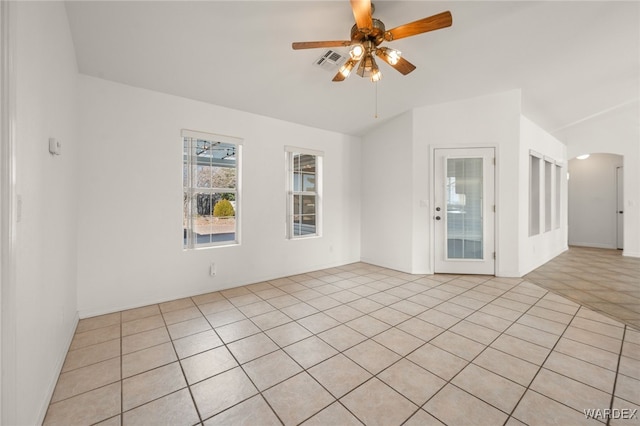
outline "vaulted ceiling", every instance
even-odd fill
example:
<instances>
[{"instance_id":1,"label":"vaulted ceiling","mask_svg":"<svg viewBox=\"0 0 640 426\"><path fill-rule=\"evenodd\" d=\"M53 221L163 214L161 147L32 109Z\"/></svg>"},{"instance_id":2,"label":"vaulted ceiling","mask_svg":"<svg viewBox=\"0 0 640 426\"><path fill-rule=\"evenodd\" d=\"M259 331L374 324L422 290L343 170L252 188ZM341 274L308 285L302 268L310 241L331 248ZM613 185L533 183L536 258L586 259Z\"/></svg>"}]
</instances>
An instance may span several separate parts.
<instances>
[{"instance_id":1,"label":"vaulted ceiling","mask_svg":"<svg viewBox=\"0 0 640 426\"><path fill-rule=\"evenodd\" d=\"M66 3L80 73L271 117L349 134L362 134L381 121L412 108L512 89L522 89L523 114L551 132L606 114L637 109L640 87L640 2L583 1L448 1L375 1L375 16L390 28L450 9L453 16L452 27L388 43L418 68L405 77L382 62L383 80L376 85L356 75L339 84L331 81L337 69L326 70L313 64L327 49L293 51L292 41L333 40L347 39L354 19L348 0L318 1L71 1ZM638 118L627 121L639 132ZM347 48L334 49L346 56Z\"/></svg>"}]
</instances>

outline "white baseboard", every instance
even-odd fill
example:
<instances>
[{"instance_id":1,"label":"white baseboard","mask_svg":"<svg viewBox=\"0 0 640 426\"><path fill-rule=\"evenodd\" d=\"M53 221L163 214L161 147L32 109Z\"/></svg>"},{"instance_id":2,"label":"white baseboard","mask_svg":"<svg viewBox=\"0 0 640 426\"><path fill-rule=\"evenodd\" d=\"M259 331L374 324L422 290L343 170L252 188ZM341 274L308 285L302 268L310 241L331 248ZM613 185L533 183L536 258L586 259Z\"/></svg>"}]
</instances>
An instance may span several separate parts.
<instances>
[{"instance_id":1,"label":"white baseboard","mask_svg":"<svg viewBox=\"0 0 640 426\"><path fill-rule=\"evenodd\" d=\"M533 265L524 270L519 271L519 275L514 275L511 277L522 277L540 267L566 251L569 249L569 246L564 246L555 252L544 260L540 260ZM505 275L500 275L503 276Z\"/></svg>"},{"instance_id":2,"label":"white baseboard","mask_svg":"<svg viewBox=\"0 0 640 426\"><path fill-rule=\"evenodd\" d=\"M150 298L130 304L117 306L108 308L88 309L79 309L79 319L88 318L112 313L166 302L178 299L196 296L200 294L217 291L221 291L246 285L283 278L284 277L297 275L324 269L328 269L363 261L359 259L348 259L331 263L314 265L308 268L290 271L285 275L280 274L260 276L246 281L240 281L232 283L224 287L194 293L193 291L184 293L177 293L173 295L156 298Z\"/></svg>"},{"instance_id":3,"label":"white baseboard","mask_svg":"<svg viewBox=\"0 0 640 426\"><path fill-rule=\"evenodd\" d=\"M76 312L72 327L67 332L66 344L63 347L63 351L57 355L56 367L54 370L55 373L52 377L52 379L47 389L46 397L39 410L38 417L38 424L43 424L45 417L59 377L75 333L79 320L78 312Z\"/></svg>"},{"instance_id":4,"label":"white baseboard","mask_svg":"<svg viewBox=\"0 0 640 426\"><path fill-rule=\"evenodd\" d=\"M521 277L526 274L522 274L520 271L514 270L508 270L504 271L497 271L495 276L497 277L504 278L521 278Z\"/></svg>"},{"instance_id":5,"label":"white baseboard","mask_svg":"<svg viewBox=\"0 0 640 426\"><path fill-rule=\"evenodd\" d=\"M570 242L569 244L570 246L587 247L592 248L613 249L617 249L617 247L613 245L609 244L594 243L586 242Z\"/></svg>"},{"instance_id":6,"label":"white baseboard","mask_svg":"<svg viewBox=\"0 0 640 426\"><path fill-rule=\"evenodd\" d=\"M397 265L392 265L385 262L380 262L369 258L363 257L360 261L364 263L367 263L372 265L381 267L401 272L410 274L412 273L408 268L404 268L400 267Z\"/></svg>"},{"instance_id":7,"label":"white baseboard","mask_svg":"<svg viewBox=\"0 0 640 426\"><path fill-rule=\"evenodd\" d=\"M640 258L640 252L632 252L627 250L623 250L623 256L628 257Z\"/></svg>"}]
</instances>

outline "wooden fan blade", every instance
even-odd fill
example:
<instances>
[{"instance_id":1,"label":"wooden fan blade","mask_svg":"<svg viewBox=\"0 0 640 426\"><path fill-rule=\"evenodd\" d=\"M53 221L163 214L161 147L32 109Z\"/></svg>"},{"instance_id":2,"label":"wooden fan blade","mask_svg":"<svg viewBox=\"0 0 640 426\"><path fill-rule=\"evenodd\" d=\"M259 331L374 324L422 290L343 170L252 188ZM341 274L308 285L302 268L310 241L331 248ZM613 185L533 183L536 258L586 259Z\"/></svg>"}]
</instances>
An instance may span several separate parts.
<instances>
[{"instance_id":1,"label":"wooden fan blade","mask_svg":"<svg viewBox=\"0 0 640 426\"><path fill-rule=\"evenodd\" d=\"M350 0L351 5L356 24L358 29L365 34L371 32L373 25L372 21L371 0Z\"/></svg>"},{"instance_id":2,"label":"wooden fan blade","mask_svg":"<svg viewBox=\"0 0 640 426\"><path fill-rule=\"evenodd\" d=\"M448 11L445 12L402 25L385 32L385 40L390 41L412 36L423 33L448 27L452 25L452 14Z\"/></svg>"},{"instance_id":3,"label":"wooden fan blade","mask_svg":"<svg viewBox=\"0 0 640 426\"><path fill-rule=\"evenodd\" d=\"M334 82L340 82L345 80L347 78L339 71L334 77L332 80Z\"/></svg>"},{"instance_id":4,"label":"wooden fan blade","mask_svg":"<svg viewBox=\"0 0 640 426\"><path fill-rule=\"evenodd\" d=\"M400 57L396 64L390 63L387 54L386 56L381 48L376 51L376 55L392 67L401 73L401 74L406 75L416 69L416 66L411 63L402 57Z\"/></svg>"},{"instance_id":5,"label":"wooden fan blade","mask_svg":"<svg viewBox=\"0 0 640 426\"><path fill-rule=\"evenodd\" d=\"M342 47L351 45L351 41L341 40L336 41L321 41L299 42L293 42L291 47L295 50L316 48L335 47Z\"/></svg>"}]
</instances>

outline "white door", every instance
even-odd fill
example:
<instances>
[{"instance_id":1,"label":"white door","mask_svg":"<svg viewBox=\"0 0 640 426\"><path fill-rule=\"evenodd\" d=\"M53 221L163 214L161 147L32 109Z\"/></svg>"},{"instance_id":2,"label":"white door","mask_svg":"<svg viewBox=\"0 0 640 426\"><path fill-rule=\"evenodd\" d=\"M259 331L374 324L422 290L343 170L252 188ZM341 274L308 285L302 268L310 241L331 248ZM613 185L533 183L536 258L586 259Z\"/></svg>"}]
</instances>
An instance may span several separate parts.
<instances>
[{"instance_id":1,"label":"white door","mask_svg":"<svg viewBox=\"0 0 640 426\"><path fill-rule=\"evenodd\" d=\"M494 189L495 173L495 155L494 148L454 148L454 149L434 149L434 199L433 214L435 233L435 265L434 272L439 273L472 274L495 274L495 226L494 222L495 214Z\"/></svg>"},{"instance_id":2,"label":"white door","mask_svg":"<svg viewBox=\"0 0 640 426\"><path fill-rule=\"evenodd\" d=\"M623 249L623 237L624 209L623 186L623 167L617 167L616 172L616 180L617 202L617 209L616 213L617 221L617 249Z\"/></svg>"}]
</instances>

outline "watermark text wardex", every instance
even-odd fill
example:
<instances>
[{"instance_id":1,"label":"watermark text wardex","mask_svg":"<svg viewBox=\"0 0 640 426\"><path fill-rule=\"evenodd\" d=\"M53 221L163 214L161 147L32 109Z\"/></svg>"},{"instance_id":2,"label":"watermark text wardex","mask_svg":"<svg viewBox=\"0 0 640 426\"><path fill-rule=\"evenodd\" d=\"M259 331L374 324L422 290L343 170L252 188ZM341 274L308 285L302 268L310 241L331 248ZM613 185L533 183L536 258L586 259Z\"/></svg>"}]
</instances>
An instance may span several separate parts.
<instances>
[{"instance_id":1,"label":"watermark text wardex","mask_svg":"<svg viewBox=\"0 0 640 426\"><path fill-rule=\"evenodd\" d=\"M596 419L600 420L615 419L637 419L638 409L628 409L607 408L603 409L583 409L584 414L587 419Z\"/></svg>"}]
</instances>

